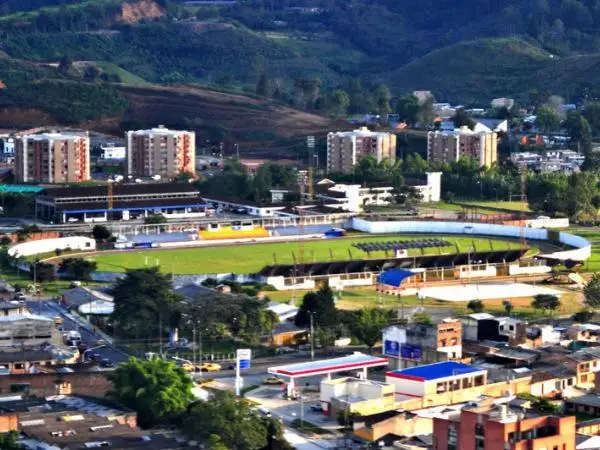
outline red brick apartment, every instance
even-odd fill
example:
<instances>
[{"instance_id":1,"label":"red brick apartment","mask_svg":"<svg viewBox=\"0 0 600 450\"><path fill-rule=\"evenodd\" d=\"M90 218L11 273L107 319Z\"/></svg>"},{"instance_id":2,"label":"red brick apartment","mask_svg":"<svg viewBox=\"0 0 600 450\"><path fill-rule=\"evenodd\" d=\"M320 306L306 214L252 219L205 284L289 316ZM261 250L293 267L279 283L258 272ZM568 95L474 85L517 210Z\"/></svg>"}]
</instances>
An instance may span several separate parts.
<instances>
[{"instance_id":1,"label":"red brick apartment","mask_svg":"<svg viewBox=\"0 0 600 450\"><path fill-rule=\"evenodd\" d=\"M475 406L467 407L460 411L448 413L445 417L434 417L433 432L433 450L575 450L576 421L574 416L563 417L539 414L528 410L514 409L505 404L501 405L489 401Z\"/></svg>"}]
</instances>

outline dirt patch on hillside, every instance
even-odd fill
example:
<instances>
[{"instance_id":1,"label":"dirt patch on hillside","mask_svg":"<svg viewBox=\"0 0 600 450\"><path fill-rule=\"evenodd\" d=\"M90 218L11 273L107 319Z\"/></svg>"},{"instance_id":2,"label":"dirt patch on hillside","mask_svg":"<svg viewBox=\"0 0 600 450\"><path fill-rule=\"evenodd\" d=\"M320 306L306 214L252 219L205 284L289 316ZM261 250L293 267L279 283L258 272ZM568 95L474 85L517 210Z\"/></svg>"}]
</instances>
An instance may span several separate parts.
<instances>
[{"instance_id":1,"label":"dirt patch on hillside","mask_svg":"<svg viewBox=\"0 0 600 450\"><path fill-rule=\"evenodd\" d=\"M41 126L51 126L56 124L56 121L52 115L39 109L13 106L4 106L0 108L0 127L12 129L22 129Z\"/></svg>"},{"instance_id":2,"label":"dirt patch on hillside","mask_svg":"<svg viewBox=\"0 0 600 450\"><path fill-rule=\"evenodd\" d=\"M192 122L201 127L220 127L225 129L231 134L246 134L250 131L269 133L281 137L289 137L313 134L320 135L335 129L347 129L351 126L347 122L339 121L294 109L277 103L236 94L224 93L192 86L168 87L124 87L120 89L130 103L128 111L132 119L149 123L173 125ZM263 140L259 137L252 140Z\"/></svg>"},{"instance_id":3,"label":"dirt patch on hillside","mask_svg":"<svg viewBox=\"0 0 600 450\"><path fill-rule=\"evenodd\" d=\"M121 22L130 23L136 23L142 20L155 19L163 17L166 13L164 9L160 7L157 3L151 0L140 0L135 3L130 3L124 2L121 6L121 13L119 19Z\"/></svg>"}]
</instances>

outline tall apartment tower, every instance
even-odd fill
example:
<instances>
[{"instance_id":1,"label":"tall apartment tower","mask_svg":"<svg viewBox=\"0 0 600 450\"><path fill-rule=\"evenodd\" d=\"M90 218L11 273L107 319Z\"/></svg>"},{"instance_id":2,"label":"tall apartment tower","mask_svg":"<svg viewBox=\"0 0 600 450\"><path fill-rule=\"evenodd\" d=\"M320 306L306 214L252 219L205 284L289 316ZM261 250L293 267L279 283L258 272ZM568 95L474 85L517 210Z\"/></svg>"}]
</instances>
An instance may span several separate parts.
<instances>
[{"instance_id":1,"label":"tall apartment tower","mask_svg":"<svg viewBox=\"0 0 600 450\"><path fill-rule=\"evenodd\" d=\"M364 127L350 132L334 132L328 133L327 140L327 168L328 172L337 172L348 173L352 172L359 160L368 155L372 155L380 162L385 159L395 160L396 156L396 135L383 132L373 132Z\"/></svg>"},{"instance_id":2,"label":"tall apartment tower","mask_svg":"<svg viewBox=\"0 0 600 450\"><path fill-rule=\"evenodd\" d=\"M18 136L15 143L15 174L17 182L52 183L82 182L90 179L90 142L88 133L43 133Z\"/></svg>"},{"instance_id":3,"label":"tall apartment tower","mask_svg":"<svg viewBox=\"0 0 600 450\"><path fill-rule=\"evenodd\" d=\"M184 172L195 174L195 133L190 131L184 131L170 130L162 126L146 130L128 131L126 135L126 168L128 175L137 176L152 176L159 175L163 178L172 178Z\"/></svg>"},{"instance_id":4,"label":"tall apartment tower","mask_svg":"<svg viewBox=\"0 0 600 450\"><path fill-rule=\"evenodd\" d=\"M434 131L428 132L427 153L427 157L429 161L453 162L465 157L471 157L478 161L480 166L489 167L497 161L497 135L495 132L477 131L472 131L466 127L462 127L453 131Z\"/></svg>"}]
</instances>

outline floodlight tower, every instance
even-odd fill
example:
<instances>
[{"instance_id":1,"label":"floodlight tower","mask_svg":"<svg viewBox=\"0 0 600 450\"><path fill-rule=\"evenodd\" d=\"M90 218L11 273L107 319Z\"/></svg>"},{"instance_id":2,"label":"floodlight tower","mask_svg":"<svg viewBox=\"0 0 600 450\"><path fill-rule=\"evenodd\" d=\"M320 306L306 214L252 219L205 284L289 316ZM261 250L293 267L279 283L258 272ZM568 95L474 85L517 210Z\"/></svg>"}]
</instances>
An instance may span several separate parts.
<instances>
[{"instance_id":1,"label":"floodlight tower","mask_svg":"<svg viewBox=\"0 0 600 450\"><path fill-rule=\"evenodd\" d=\"M523 219L526 214L527 203L526 190L526 170L527 169L523 168L520 173L520 192L521 196L522 208L520 232L520 241L521 251L524 251L526 247L525 232L525 228L523 223Z\"/></svg>"}]
</instances>

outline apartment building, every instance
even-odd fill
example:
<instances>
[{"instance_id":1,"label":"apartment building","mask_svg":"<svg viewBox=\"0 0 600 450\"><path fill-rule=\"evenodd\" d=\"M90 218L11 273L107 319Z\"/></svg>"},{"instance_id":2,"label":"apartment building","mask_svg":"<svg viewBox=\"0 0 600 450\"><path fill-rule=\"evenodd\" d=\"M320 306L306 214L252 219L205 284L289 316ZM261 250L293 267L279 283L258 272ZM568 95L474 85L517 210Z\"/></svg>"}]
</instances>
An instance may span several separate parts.
<instances>
[{"instance_id":1,"label":"apartment building","mask_svg":"<svg viewBox=\"0 0 600 450\"><path fill-rule=\"evenodd\" d=\"M195 174L195 133L191 131L183 131L171 130L159 125L158 128L144 130L128 131L126 135L126 166L127 174L136 177L148 177L159 176L163 178L172 178L184 172Z\"/></svg>"},{"instance_id":2,"label":"apartment building","mask_svg":"<svg viewBox=\"0 0 600 450\"><path fill-rule=\"evenodd\" d=\"M327 140L327 170L330 172L336 172L349 173L353 171L356 164L364 157L368 155L374 156L378 162L387 159L394 161L396 157L396 135L383 132L373 132L364 127L353 131L345 132L334 132L328 133Z\"/></svg>"},{"instance_id":3,"label":"apartment building","mask_svg":"<svg viewBox=\"0 0 600 450\"><path fill-rule=\"evenodd\" d=\"M497 161L497 135L495 132L479 131L473 131L466 127L462 127L453 131L428 131L427 154L428 161L452 162L457 161L462 158L469 157L478 161L480 166L489 167Z\"/></svg>"},{"instance_id":4,"label":"apartment building","mask_svg":"<svg viewBox=\"0 0 600 450\"><path fill-rule=\"evenodd\" d=\"M454 319L444 319L440 323L427 325L423 324L413 324L405 326L393 326L383 329L384 354L391 359L391 364L400 368L442 361L462 359L462 323Z\"/></svg>"},{"instance_id":5,"label":"apartment building","mask_svg":"<svg viewBox=\"0 0 600 450\"><path fill-rule=\"evenodd\" d=\"M15 167L16 181L24 183L61 183L86 181L90 179L90 142L88 133L43 133L20 136L16 138Z\"/></svg>"},{"instance_id":6,"label":"apartment building","mask_svg":"<svg viewBox=\"0 0 600 450\"><path fill-rule=\"evenodd\" d=\"M517 408L512 408L508 403L497 403L489 398L479 402L475 402L459 411L452 410L447 413L434 417L433 428L433 450L542 450L575 450L575 443L576 421L574 416L563 417L551 415L545 415L539 412Z\"/></svg>"}]
</instances>

